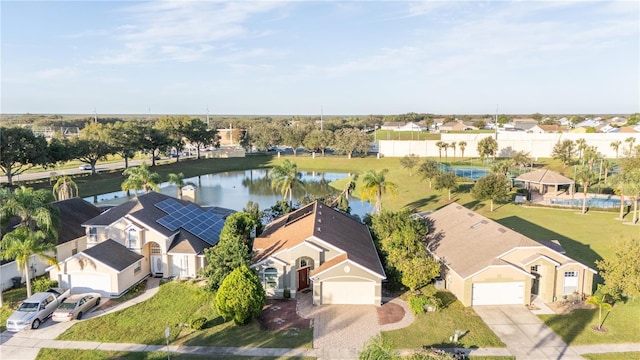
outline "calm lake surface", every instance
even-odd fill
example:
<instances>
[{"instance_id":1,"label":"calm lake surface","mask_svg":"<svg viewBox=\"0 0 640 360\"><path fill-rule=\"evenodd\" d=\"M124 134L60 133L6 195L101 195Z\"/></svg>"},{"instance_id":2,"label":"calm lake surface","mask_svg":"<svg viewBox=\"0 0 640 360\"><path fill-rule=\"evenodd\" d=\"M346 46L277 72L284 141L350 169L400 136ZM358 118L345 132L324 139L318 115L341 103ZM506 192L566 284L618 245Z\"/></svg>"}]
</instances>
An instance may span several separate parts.
<instances>
[{"instance_id":1,"label":"calm lake surface","mask_svg":"<svg viewBox=\"0 0 640 360\"><path fill-rule=\"evenodd\" d=\"M202 206L217 206L238 211L242 211L249 200L259 204L261 210L269 208L282 198L281 193L271 188L268 178L268 171L264 169L254 170L238 171L203 175L186 179L185 183L191 183L196 186L196 203ZM312 195L319 195L329 193L336 194L340 192L329 186L330 182L350 176L345 173L333 173L301 172L304 189L294 189L294 200L301 197L306 193ZM83 198L87 201L97 205L119 205L133 198L133 194L127 198L125 191L120 191ZM373 206L369 203L350 196L349 202L352 214L362 216L373 211ZM177 187L168 183L161 183L159 192L170 196L177 197Z\"/></svg>"}]
</instances>

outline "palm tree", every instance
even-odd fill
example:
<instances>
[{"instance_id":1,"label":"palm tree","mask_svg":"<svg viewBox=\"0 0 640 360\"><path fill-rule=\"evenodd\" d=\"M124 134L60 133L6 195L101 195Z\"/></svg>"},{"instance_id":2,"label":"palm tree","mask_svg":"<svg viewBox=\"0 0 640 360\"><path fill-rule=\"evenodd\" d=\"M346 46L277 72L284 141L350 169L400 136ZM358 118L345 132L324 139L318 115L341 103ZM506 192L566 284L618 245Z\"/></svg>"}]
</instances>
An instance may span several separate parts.
<instances>
[{"instance_id":1,"label":"palm tree","mask_svg":"<svg viewBox=\"0 0 640 360\"><path fill-rule=\"evenodd\" d=\"M628 183L627 178L624 173L619 173L611 176L606 183L610 183L616 194L620 196L619 220L624 220L624 211L625 205L624 201L626 192L627 194Z\"/></svg>"},{"instance_id":2,"label":"palm tree","mask_svg":"<svg viewBox=\"0 0 640 360\"><path fill-rule=\"evenodd\" d=\"M512 157L513 160L515 164L520 166L520 168L524 167L528 167L533 162L531 157L529 153L524 151L517 151Z\"/></svg>"},{"instance_id":3,"label":"palm tree","mask_svg":"<svg viewBox=\"0 0 640 360\"><path fill-rule=\"evenodd\" d=\"M143 163L142 165L126 169L122 174L128 177L121 185L123 191L127 191L134 190L137 198L137 190L143 190L146 194L152 190L156 191L159 189L160 177L157 173L150 171L147 164Z\"/></svg>"},{"instance_id":4,"label":"palm tree","mask_svg":"<svg viewBox=\"0 0 640 360\"><path fill-rule=\"evenodd\" d=\"M618 158L619 150L620 145L621 147L621 141L612 141L610 145L613 150L614 148L614 150L616 154L616 158Z\"/></svg>"},{"instance_id":5,"label":"palm tree","mask_svg":"<svg viewBox=\"0 0 640 360\"><path fill-rule=\"evenodd\" d=\"M608 311L610 311L612 307L612 305L606 302L605 299L605 295L601 295L603 296L601 298L596 295L592 296L591 296L586 299L585 303L591 304L597 306L599 309L599 313L598 330L601 330L602 328L603 323L602 318L602 312L603 308Z\"/></svg>"},{"instance_id":6,"label":"palm tree","mask_svg":"<svg viewBox=\"0 0 640 360\"><path fill-rule=\"evenodd\" d=\"M466 148L467 144L465 141L461 141L457 143L460 148L461 152L461 157L464 158L464 152Z\"/></svg>"},{"instance_id":7,"label":"palm tree","mask_svg":"<svg viewBox=\"0 0 640 360\"><path fill-rule=\"evenodd\" d=\"M456 155L456 149L457 143L455 142L450 143L449 145L453 150L454 161L455 161Z\"/></svg>"},{"instance_id":8,"label":"palm tree","mask_svg":"<svg viewBox=\"0 0 640 360\"><path fill-rule=\"evenodd\" d=\"M42 230L32 230L24 225L19 225L17 228L3 236L0 249L0 258L4 260L14 259L25 275L27 288L27 297L31 296L31 288L29 268L29 260L32 255L36 255L47 262L50 265L57 265L57 258L48 254L52 252L55 254L56 248L55 244L50 242L46 242L47 235Z\"/></svg>"},{"instance_id":9,"label":"palm tree","mask_svg":"<svg viewBox=\"0 0 640 360\"><path fill-rule=\"evenodd\" d=\"M73 198L78 196L78 187L71 177L66 175L62 175L64 176L59 177L53 187L53 193L55 197L56 195L57 200L65 200Z\"/></svg>"},{"instance_id":10,"label":"palm tree","mask_svg":"<svg viewBox=\"0 0 640 360\"><path fill-rule=\"evenodd\" d=\"M24 226L33 231L40 228L53 242L57 241L60 222L58 210L51 206L51 202L55 200L52 193L44 189L38 190L22 186L13 191L13 193L7 194L7 198L0 206L0 218L5 221L14 216L20 218L20 225Z\"/></svg>"},{"instance_id":11,"label":"palm tree","mask_svg":"<svg viewBox=\"0 0 640 360\"><path fill-rule=\"evenodd\" d=\"M187 185L191 185L196 186L193 183L184 181L184 175L182 172L177 174L173 173L169 173L168 176L168 182L177 186L178 191L177 195L179 199L182 199L183 192L183 188Z\"/></svg>"},{"instance_id":12,"label":"palm tree","mask_svg":"<svg viewBox=\"0 0 640 360\"><path fill-rule=\"evenodd\" d=\"M444 148L445 142L441 141L439 141L434 144L438 147L439 151L439 157L441 160L442 154L442 149Z\"/></svg>"},{"instance_id":13,"label":"palm tree","mask_svg":"<svg viewBox=\"0 0 640 360\"><path fill-rule=\"evenodd\" d=\"M514 160L510 158L506 159L493 163L490 168L491 172L503 175L503 176L508 177L509 170L513 164Z\"/></svg>"},{"instance_id":14,"label":"palm tree","mask_svg":"<svg viewBox=\"0 0 640 360\"><path fill-rule=\"evenodd\" d=\"M294 187L302 185L301 174L298 170L296 164L287 159L281 165L277 165L272 168L270 178L271 176L271 184L272 188L280 190L285 200L288 194L289 199L289 206L292 206L292 194Z\"/></svg>"},{"instance_id":15,"label":"palm tree","mask_svg":"<svg viewBox=\"0 0 640 360\"><path fill-rule=\"evenodd\" d=\"M583 138L579 138L581 139L576 140L577 149L579 154L578 155L579 159L583 159L582 158L583 151L587 148L587 143L585 139Z\"/></svg>"},{"instance_id":16,"label":"palm tree","mask_svg":"<svg viewBox=\"0 0 640 360\"><path fill-rule=\"evenodd\" d=\"M388 173L388 169L384 169L378 172L374 170L370 170L365 173L363 177L362 193L364 200L369 200L375 197L376 201L375 207L376 213L380 214L382 205L382 195L388 191L389 193L394 194L397 192L397 185L394 183L386 181L385 175Z\"/></svg>"},{"instance_id":17,"label":"palm tree","mask_svg":"<svg viewBox=\"0 0 640 360\"><path fill-rule=\"evenodd\" d=\"M574 180L582 185L583 189L583 202L581 214L586 214L586 198L589 185L595 180L595 176L592 170L588 166L584 166L584 165L577 168L574 175L575 179Z\"/></svg>"},{"instance_id":18,"label":"palm tree","mask_svg":"<svg viewBox=\"0 0 640 360\"><path fill-rule=\"evenodd\" d=\"M625 142L629 144L629 150L628 148L629 156L632 156L633 149L633 145L636 139L634 138L636 137L630 137L626 139L625 138Z\"/></svg>"}]
</instances>

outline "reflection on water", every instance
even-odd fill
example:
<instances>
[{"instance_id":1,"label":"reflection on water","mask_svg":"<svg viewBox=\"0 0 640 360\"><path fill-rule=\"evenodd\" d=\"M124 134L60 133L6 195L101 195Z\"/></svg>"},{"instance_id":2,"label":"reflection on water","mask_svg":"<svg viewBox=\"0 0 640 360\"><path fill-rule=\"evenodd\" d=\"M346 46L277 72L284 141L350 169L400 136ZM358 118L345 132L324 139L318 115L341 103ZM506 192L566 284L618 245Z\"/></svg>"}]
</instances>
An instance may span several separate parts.
<instances>
[{"instance_id":1,"label":"reflection on water","mask_svg":"<svg viewBox=\"0 0 640 360\"><path fill-rule=\"evenodd\" d=\"M259 204L261 210L268 208L283 197L278 191L271 188L268 177L268 170L260 169L256 170L238 171L203 175L186 179L185 182L196 184L196 203L203 206L216 206L241 211L246 205L249 200ZM328 185L332 182L350 175L345 173L332 173L302 172L303 188L294 188L294 198L301 198L305 193L314 196L340 193ZM128 198L125 192L119 191L85 198L84 199L97 205L119 205L134 197L132 193ZM349 200L351 208L351 213L362 217L373 210L371 204L352 197ZM159 192L170 196L177 197L177 187L168 183L161 183Z\"/></svg>"}]
</instances>

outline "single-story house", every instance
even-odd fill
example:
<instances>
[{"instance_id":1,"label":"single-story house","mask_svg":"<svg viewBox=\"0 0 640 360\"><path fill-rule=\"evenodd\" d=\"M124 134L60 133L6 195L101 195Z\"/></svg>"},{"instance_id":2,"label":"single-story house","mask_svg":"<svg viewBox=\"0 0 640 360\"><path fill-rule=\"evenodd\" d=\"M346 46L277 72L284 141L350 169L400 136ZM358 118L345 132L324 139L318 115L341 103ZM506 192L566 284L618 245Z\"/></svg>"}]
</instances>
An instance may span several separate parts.
<instances>
[{"instance_id":1,"label":"single-story house","mask_svg":"<svg viewBox=\"0 0 640 360\"><path fill-rule=\"evenodd\" d=\"M546 240L536 241L455 203L451 203L427 216L430 227L428 243L429 250L442 265L445 287L450 291L466 306L516 304L527 305L531 303L534 296L541 297L545 302L550 303L566 297L584 297L592 294L594 270L566 255L559 242Z\"/></svg>"},{"instance_id":2,"label":"single-story house","mask_svg":"<svg viewBox=\"0 0 640 360\"><path fill-rule=\"evenodd\" d=\"M229 213L216 208L203 208L188 201L176 199L160 193L150 192L106 211L82 224L86 237L87 248L62 261L58 268L54 266L49 268L51 278L59 281L62 287L71 288L73 293L91 290L110 297L118 297L131 287L148 276L194 278L200 269L206 266L204 250L215 245Z\"/></svg>"},{"instance_id":3,"label":"single-story house","mask_svg":"<svg viewBox=\"0 0 640 360\"><path fill-rule=\"evenodd\" d=\"M82 250L86 249L86 234L81 225L86 221L100 214L102 210L94 205L78 197L54 202L51 205L59 211L60 217L60 224L56 249L56 260L61 261L73 255ZM8 261L3 261L0 265L0 288L4 290L12 286L12 278L17 277L24 278L23 269L18 269L15 261L12 260ZM30 259L31 278L44 274L49 265L44 262L37 256L33 255ZM8 228L11 229L18 223L18 218L10 222Z\"/></svg>"},{"instance_id":4,"label":"single-story house","mask_svg":"<svg viewBox=\"0 0 640 360\"><path fill-rule=\"evenodd\" d=\"M313 304L358 304L381 305L381 285L386 276L371 236L368 227L355 218L330 207L319 201L315 201L268 224L263 232L254 240L253 249L254 253L251 267L258 272L268 297L282 297L286 288L290 291L291 297L295 298L298 292L313 291Z\"/></svg>"}]
</instances>

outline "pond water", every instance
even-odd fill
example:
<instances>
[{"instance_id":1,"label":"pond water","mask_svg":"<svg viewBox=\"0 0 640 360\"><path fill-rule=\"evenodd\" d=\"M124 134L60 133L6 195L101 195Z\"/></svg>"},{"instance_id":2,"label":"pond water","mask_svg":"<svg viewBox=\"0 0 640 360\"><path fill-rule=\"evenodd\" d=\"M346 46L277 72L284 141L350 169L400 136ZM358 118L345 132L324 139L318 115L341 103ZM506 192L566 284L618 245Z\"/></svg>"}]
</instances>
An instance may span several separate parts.
<instances>
[{"instance_id":1,"label":"pond water","mask_svg":"<svg viewBox=\"0 0 640 360\"><path fill-rule=\"evenodd\" d=\"M281 192L271 188L267 170L263 169L228 172L204 175L185 179L185 183L192 183L196 188L195 202L202 206L217 206L238 211L242 211L249 200L259 204L261 210L269 208L282 198ZM312 195L337 194L340 192L330 186L330 182L350 176L345 173L333 173L301 172L304 189L294 189L294 199L302 197L306 193ZM134 197L132 193L128 198L123 190L84 198L87 201L97 205L119 205ZM373 206L369 203L350 196L349 202L352 214L362 217L373 211ZM177 187L168 183L161 183L159 192L170 196L177 197Z\"/></svg>"}]
</instances>

